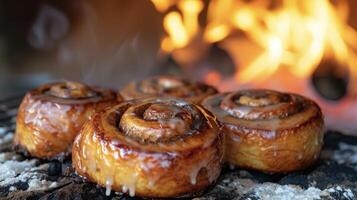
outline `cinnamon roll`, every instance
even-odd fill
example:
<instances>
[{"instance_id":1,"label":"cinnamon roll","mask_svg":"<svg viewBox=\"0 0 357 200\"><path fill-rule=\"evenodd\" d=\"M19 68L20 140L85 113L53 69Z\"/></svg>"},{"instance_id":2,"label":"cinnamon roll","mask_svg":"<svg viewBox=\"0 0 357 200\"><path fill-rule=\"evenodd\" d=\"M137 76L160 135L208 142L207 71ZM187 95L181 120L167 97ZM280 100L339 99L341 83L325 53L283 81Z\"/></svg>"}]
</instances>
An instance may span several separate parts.
<instances>
[{"instance_id":1,"label":"cinnamon roll","mask_svg":"<svg viewBox=\"0 0 357 200\"><path fill-rule=\"evenodd\" d=\"M94 115L92 119L86 123L74 143L72 155L73 166L77 174L106 188L108 196L112 189L119 192L128 193L132 196L149 197L176 197L197 192L214 182L220 174L223 157L223 137L214 116L201 107L178 99L170 98L148 98L125 102Z\"/></svg>"},{"instance_id":2,"label":"cinnamon roll","mask_svg":"<svg viewBox=\"0 0 357 200\"><path fill-rule=\"evenodd\" d=\"M177 97L194 103L198 103L202 101L206 97L213 94L217 93L217 90L213 87L200 82L194 83L184 79L173 76L169 76L158 76L150 78L137 82L133 82L128 85L121 90L120 93L126 101L127 100L135 99L139 98L156 96L161 97L166 96Z\"/></svg>"},{"instance_id":3,"label":"cinnamon roll","mask_svg":"<svg viewBox=\"0 0 357 200\"><path fill-rule=\"evenodd\" d=\"M203 106L216 115L218 119L223 125L223 131L226 135L226 149L225 160L231 164L241 167L254 169L272 173L288 172L303 169L309 166L318 158L323 142L323 130L324 122L322 113L318 105L311 100L299 95L279 92L270 90L245 90L242 91L220 94L209 97L202 102Z\"/></svg>"},{"instance_id":4,"label":"cinnamon roll","mask_svg":"<svg viewBox=\"0 0 357 200\"><path fill-rule=\"evenodd\" d=\"M32 156L47 159L51 159L55 158L60 159L64 158L70 152L73 141L84 123L92 113L103 109L108 106L117 104L116 94L110 90L87 86L80 83L72 82L62 82L43 85L36 89L29 91L25 96L19 108L17 119L17 123L14 144L16 149L24 151Z\"/></svg>"}]
</instances>

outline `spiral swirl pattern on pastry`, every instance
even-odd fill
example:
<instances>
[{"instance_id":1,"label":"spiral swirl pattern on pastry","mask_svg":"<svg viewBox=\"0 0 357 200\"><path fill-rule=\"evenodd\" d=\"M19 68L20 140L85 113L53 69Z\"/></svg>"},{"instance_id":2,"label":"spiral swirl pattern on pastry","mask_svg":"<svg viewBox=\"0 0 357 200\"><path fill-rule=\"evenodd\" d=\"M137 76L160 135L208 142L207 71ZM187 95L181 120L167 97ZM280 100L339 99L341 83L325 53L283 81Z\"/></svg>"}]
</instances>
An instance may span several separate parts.
<instances>
[{"instance_id":1,"label":"spiral swirl pattern on pastry","mask_svg":"<svg viewBox=\"0 0 357 200\"><path fill-rule=\"evenodd\" d=\"M61 82L42 85L36 89L32 90L26 94L20 106L17 118L17 124L14 142L16 148L36 157L49 159L56 158L61 159L65 156L70 153L72 144L75 137L84 123L92 113L103 109L108 106L117 104L116 94L110 90L87 86L83 84L75 82Z\"/></svg>"},{"instance_id":2,"label":"spiral swirl pattern on pastry","mask_svg":"<svg viewBox=\"0 0 357 200\"><path fill-rule=\"evenodd\" d=\"M300 95L285 93L269 90L245 90L235 92L220 94L209 97L201 103L216 116L223 125L223 129L226 135L227 148L225 158L230 163L242 167L250 168L272 173L279 172L287 172L305 168L312 164L318 157L323 143L323 116L320 109L316 103Z\"/></svg>"},{"instance_id":3,"label":"spiral swirl pattern on pastry","mask_svg":"<svg viewBox=\"0 0 357 200\"><path fill-rule=\"evenodd\" d=\"M87 122L75 141L72 157L75 170L80 175L107 188L109 194L111 189L116 191L127 192L132 196L151 197L176 197L201 190L217 179L221 170L223 155L223 139L215 118L202 107L174 98L148 98L121 103L113 108L94 115L92 119Z\"/></svg>"},{"instance_id":4,"label":"spiral swirl pattern on pastry","mask_svg":"<svg viewBox=\"0 0 357 200\"><path fill-rule=\"evenodd\" d=\"M217 90L211 86L199 82L195 83L173 76L158 76L150 78L137 82L133 82L123 88L120 92L124 99L128 100L146 97L151 97L155 96L162 97L176 97L181 98L194 103L198 103L206 97L213 94L217 93Z\"/></svg>"}]
</instances>

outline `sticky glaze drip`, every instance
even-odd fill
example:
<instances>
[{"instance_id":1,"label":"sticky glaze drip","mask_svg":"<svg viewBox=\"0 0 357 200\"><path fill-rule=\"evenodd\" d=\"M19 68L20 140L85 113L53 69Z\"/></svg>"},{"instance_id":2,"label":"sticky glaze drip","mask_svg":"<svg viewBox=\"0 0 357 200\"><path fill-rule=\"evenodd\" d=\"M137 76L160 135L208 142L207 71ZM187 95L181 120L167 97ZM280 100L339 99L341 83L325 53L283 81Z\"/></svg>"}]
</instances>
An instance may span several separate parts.
<instances>
[{"instance_id":1,"label":"sticky glaze drip","mask_svg":"<svg viewBox=\"0 0 357 200\"><path fill-rule=\"evenodd\" d=\"M145 188L156 190L167 181L175 181L175 177L171 177L173 172L179 169L184 169L178 173L184 180L196 184L200 181L197 177L203 168L207 173L207 179L212 183L220 174L223 151L219 145L222 144L221 135L218 135L219 128L213 116L200 107L175 98L155 98L155 99L131 101L120 104L102 113L95 114L90 122L91 131L85 130L86 136L80 140L87 141L80 145L87 145L86 156L81 158L90 164L84 174L93 174L89 178L96 180L106 188L106 194L110 195L112 188L118 188L132 196L139 190L144 180ZM165 132L161 134L162 128ZM140 178L140 184L137 183Z\"/></svg>"},{"instance_id":2,"label":"sticky glaze drip","mask_svg":"<svg viewBox=\"0 0 357 200\"><path fill-rule=\"evenodd\" d=\"M105 192L106 196L110 196L111 192L111 189L113 182L112 178L107 178L106 183L106 191Z\"/></svg>"},{"instance_id":3,"label":"sticky glaze drip","mask_svg":"<svg viewBox=\"0 0 357 200\"><path fill-rule=\"evenodd\" d=\"M214 165L211 164L215 162L211 162L215 159L214 155L218 152L212 151L210 155L208 158L201 160L201 161L194 164L192 166L188 172L189 177L190 179L190 183L193 185L197 184L197 179L199 174L201 170L205 169L206 170L206 174L209 182L212 183L219 175L219 171L215 170L215 169Z\"/></svg>"},{"instance_id":4,"label":"sticky glaze drip","mask_svg":"<svg viewBox=\"0 0 357 200\"><path fill-rule=\"evenodd\" d=\"M127 178L122 180L123 184L122 185L122 192L126 193L128 192L131 197L134 197L135 195L137 179L138 179L138 174L136 173L132 173L134 174L129 174Z\"/></svg>"},{"instance_id":5,"label":"sticky glaze drip","mask_svg":"<svg viewBox=\"0 0 357 200\"><path fill-rule=\"evenodd\" d=\"M80 115L83 111L83 107L79 107L75 109L68 105L62 105L54 103L48 102L43 102L30 99L28 105L28 106L25 110L24 120L25 124L31 124L39 130L44 130L51 133L62 132L67 133L72 127L77 129L82 125L81 120L79 120Z\"/></svg>"},{"instance_id":6,"label":"sticky glaze drip","mask_svg":"<svg viewBox=\"0 0 357 200\"><path fill-rule=\"evenodd\" d=\"M226 157L227 161L238 166L275 173L299 170L306 167L312 163L312 157L317 158L316 153L320 151L321 147L320 139L322 134L323 117L320 109L316 103L304 97L298 95L266 90L248 90L221 94L215 95L206 99L202 103L207 109L216 115L218 119L223 125L223 130L227 136ZM235 135L241 137L237 140Z\"/></svg>"}]
</instances>

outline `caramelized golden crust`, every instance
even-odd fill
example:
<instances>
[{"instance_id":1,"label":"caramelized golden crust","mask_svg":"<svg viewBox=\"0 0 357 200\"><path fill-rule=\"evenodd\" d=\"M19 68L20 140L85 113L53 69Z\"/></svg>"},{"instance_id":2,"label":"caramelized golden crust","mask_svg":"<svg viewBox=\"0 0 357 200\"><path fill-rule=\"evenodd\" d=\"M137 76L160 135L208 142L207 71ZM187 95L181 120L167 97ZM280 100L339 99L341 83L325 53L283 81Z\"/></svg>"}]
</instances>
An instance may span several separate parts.
<instances>
[{"instance_id":1,"label":"caramelized golden crust","mask_svg":"<svg viewBox=\"0 0 357 200\"><path fill-rule=\"evenodd\" d=\"M276 91L266 90L245 90L241 91L221 94L212 96L206 99L202 102L203 106L216 115L218 119L223 125L223 129L226 135L226 149L225 160L230 163L241 167L254 169L266 172L275 173L287 172L304 169L311 165L318 157L322 148L324 120L320 109L316 103L304 97L295 94L281 93Z\"/></svg>"},{"instance_id":2,"label":"caramelized golden crust","mask_svg":"<svg viewBox=\"0 0 357 200\"><path fill-rule=\"evenodd\" d=\"M18 111L16 131L14 141L15 147L24 150L32 156L47 159L61 159L71 152L71 147L74 139L84 123L89 117L93 113L101 110L108 106L117 104L116 96L114 92L107 90L85 86L79 83L69 82L46 84L27 93L22 102Z\"/></svg>"},{"instance_id":3,"label":"caramelized golden crust","mask_svg":"<svg viewBox=\"0 0 357 200\"><path fill-rule=\"evenodd\" d=\"M215 118L201 107L181 100L169 98L149 98L122 103L112 108L94 115L91 120L86 123L74 143L72 156L73 166L76 172L83 177L106 188L109 195L112 190L128 193L132 196L151 197L176 197L202 190L216 180L220 174L223 156L223 136L220 131Z\"/></svg>"},{"instance_id":4,"label":"caramelized golden crust","mask_svg":"<svg viewBox=\"0 0 357 200\"><path fill-rule=\"evenodd\" d=\"M120 91L120 93L124 98L126 100L130 100L140 98L151 97L155 96L160 97L177 97L195 103L199 103L206 97L217 93L217 91L214 87L207 85L203 83L192 83L187 80L183 79L173 76L158 76L150 78L137 82L133 82L129 84Z\"/></svg>"}]
</instances>

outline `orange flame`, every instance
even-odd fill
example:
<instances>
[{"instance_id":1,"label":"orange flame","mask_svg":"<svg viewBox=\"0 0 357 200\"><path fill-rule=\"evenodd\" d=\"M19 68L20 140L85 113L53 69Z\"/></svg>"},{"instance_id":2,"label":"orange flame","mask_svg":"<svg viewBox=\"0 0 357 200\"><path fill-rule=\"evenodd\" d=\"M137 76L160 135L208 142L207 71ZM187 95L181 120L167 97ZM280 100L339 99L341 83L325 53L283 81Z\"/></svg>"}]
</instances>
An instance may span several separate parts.
<instances>
[{"instance_id":1,"label":"orange flame","mask_svg":"<svg viewBox=\"0 0 357 200\"><path fill-rule=\"evenodd\" d=\"M208 7L205 27L199 27L199 15L205 8L202 0L151 0L159 11L165 14L163 25L168 35L162 41L161 47L164 52L173 52L188 46L194 39L200 38L202 43L217 43L230 54L236 65L241 64L236 69L235 78L237 83L262 82L274 76L281 70L287 71L298 79L309 77L314 71L323 58L329 57L335 60L340 64L348 67L350 73L350 90L357 90L351 86L357 85L357 55L355 51L357 47L357 32L347 24L349 13L349 6L347 0L342 0L335 4L328 0L303 1L299 0L282 0L280 5L272 5L273 1L261 0L250 1L236 0L211 0ZM171 6L177 6L178 11L168 11ZM251 46L247 47L247 38Z\"/></svg>"}]
</instances>

